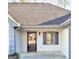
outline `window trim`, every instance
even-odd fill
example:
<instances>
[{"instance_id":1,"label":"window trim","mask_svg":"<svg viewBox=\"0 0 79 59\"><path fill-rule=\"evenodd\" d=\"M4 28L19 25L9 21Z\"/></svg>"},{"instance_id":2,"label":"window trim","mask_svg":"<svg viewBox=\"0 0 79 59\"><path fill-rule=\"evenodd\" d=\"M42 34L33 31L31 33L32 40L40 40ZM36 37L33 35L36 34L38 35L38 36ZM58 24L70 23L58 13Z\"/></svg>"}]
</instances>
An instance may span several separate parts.
<instances>
[{"instance_id":1,"label":"window trim","mask_svg":"<svg viewBox=\"0 0 79 59\"><path fill-rule=\"evenodd\" d=\"M59 41L60 43L59 38L59 32L57 31L47 31L47 32L43 32L43 41L43 45L55 45L59 45ZM51 43L49 44L46 43L46 41L44 43L44 40L47 40L48 39L44 39L44 33L46 33L46 34L45 34L47 38L47 34L48 33L52 33L50 34L54 33L54 43L52 43L52 39L51 38ZM58 43L56 44L55 35L55 33L58 33L58 38L57 36L58 40Z\"/></svg>"}]
</instances>

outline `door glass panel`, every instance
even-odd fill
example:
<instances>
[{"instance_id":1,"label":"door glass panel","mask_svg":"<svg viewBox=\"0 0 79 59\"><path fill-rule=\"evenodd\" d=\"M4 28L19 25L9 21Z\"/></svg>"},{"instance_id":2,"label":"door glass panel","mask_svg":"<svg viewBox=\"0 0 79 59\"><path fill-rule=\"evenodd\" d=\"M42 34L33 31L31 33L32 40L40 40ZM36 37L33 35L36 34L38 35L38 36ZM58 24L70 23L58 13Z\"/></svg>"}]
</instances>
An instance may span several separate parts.
<instances>
[{"instance_id":1,"label":"door glass panel","mask_svg":"<svg viewBox=\"0 0 79 59\"><path fill-rule=\"evenodd\" d=\"M27 43L31 44L35 44L35 33L32 33L28 35L29 42Z\"/></svg>"},{"instance_id":2,"label":"door glass panel","mask_svg":"<svg viewBox=\"0 0 79 59\"><path fill-rule=\"evenodd\" d=\"M28 32L27 35L28 35L27 39L28 43L27 46L28 44L28 49L27 47L28 51L36 51L36 32Z\"/></svg>"}]
</instances>

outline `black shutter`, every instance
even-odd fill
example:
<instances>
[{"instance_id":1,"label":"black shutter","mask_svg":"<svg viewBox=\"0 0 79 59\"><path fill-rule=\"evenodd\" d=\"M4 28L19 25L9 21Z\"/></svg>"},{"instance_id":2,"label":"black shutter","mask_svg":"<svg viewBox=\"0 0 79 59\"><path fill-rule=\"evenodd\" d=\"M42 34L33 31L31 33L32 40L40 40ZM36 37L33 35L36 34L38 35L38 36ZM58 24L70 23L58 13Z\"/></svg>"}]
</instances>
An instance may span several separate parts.
<instances>
[{"instance_id":1,"label":"black shutter","mask_svg":"<svg viewBox=\"0 0 79 59\"><path fill-rule=\"evenodd\" d=\"M43 32L43 43L45 46L46 42L46 32Z\"/></svg>"},{"instance_id":2,"label":"black shutter","mask_svg":"<svg viewBox=\"0 0 79 59\"><path fill-rule=\"evenodd\" d=\"M55 32L55 44L59 44L59 33L57 32Z\"/></svg>"}]
</instances>

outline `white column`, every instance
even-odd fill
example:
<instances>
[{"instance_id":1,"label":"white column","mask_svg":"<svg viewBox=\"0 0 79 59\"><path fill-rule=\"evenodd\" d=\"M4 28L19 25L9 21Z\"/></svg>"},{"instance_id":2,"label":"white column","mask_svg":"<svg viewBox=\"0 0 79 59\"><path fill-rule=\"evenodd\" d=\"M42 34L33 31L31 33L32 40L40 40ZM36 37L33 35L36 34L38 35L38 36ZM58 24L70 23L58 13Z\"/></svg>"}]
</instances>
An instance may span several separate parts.
<instances>
[{"instance_id":1,"label":"white column","mask_svg":"<svg viewBox=\"0 0 79 59\"><path fill-rule=\"evenodd\" d=\"M69 57L69 37L68 28L66 28L61 31L61 35L60 44L61 50L66 57L68 59Z\"/></svg>"}]
</instances>

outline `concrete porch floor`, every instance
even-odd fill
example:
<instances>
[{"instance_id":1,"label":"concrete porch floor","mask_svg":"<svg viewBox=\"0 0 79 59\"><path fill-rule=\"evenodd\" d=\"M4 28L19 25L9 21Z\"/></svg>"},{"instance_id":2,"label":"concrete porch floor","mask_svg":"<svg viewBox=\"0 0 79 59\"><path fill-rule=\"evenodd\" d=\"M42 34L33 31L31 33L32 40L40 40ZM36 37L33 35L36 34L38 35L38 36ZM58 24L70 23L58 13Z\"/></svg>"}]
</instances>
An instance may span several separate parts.
<instances>
[{"instance_id":1,"label":"concrete porch floor","mask_svg":"<svg viewBox=\"0 0 79 59\"><path fill-rule=\"evenodd\" d=\"M25 53L21 53L21 55L20 59L66 59L65 55L61 52L59 51L55 51L51 52L31 52Z\"/></svg>"}]
</instances>

